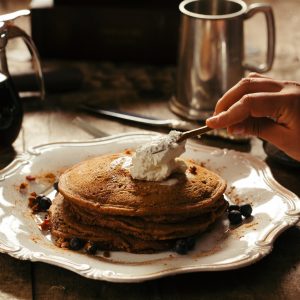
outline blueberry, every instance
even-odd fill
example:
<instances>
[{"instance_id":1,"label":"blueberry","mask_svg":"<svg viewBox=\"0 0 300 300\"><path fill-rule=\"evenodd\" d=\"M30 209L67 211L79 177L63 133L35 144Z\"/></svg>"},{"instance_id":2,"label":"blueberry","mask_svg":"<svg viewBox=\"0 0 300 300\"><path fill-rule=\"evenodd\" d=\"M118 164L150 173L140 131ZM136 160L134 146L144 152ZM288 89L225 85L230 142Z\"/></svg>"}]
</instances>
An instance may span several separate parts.
<instances>
[{"instance_id":1,"label":"blueberry","mask_svg":"<svg viewBox=\"0 0 300 300\"><path fill-rule=\"evenodd\" d=\"M185 240L184 239L180 239L176 241L174 249L175 252L182 255L187 254L188 250L188 246Z\"/></svg>"},{"instance_id":2,"label":"blueberry","mask_svg":"<svg viewBox=\"0 0 300 300\"><path fill-rule=\"evenodd\" d=\"M233 210L228 213L228 218L230 222L231 225L236 225L241 223L242 221L242 216L241 212L236 210Z\"/></svg>"},{"instance_id":3,"label":"blueberry","mask_svg":"<svg viewBox=\"0 0 300 300\"><path fill-rule=\"evenodd\" d=\"M246 218L250 217L252 213L252 208L250 204L245 204L240 206L240 211L242 215Z\"/></svg>"},{"instance_id":4,"label":"blueberry","mask_svg":"<svg viewBox=\"0 0 300 300\"><path fill-rule=\"evenodd\" d=\"M49 198L43 195L38 195L36 198L38 204L38 208L42 210L47 210L51 206L52 202Z\"/></svg>"},{"instance_id":5,"label":"blueberry","mask_svg":"<svg viewBox=\"0 0 300 300\"><path fill-rule=\"evenodd\" d=\"M240 209L239 205L229 205L228 210L229 212L233 210L239 211Z\"/></svg>"},{"instance_id":6,"label":"blueberry","mask_svg":"<svg viewBox=\"0 0 300 300\"><path fill-rule=\"evenodd\" d=\"M71 238L69 242L69 248L72 250L80 250L83 246L83 241L81 239L74 237L76 238Z\"/></svg>"},{"instance_id":7,"label":"blueberry","mask_svg":"<svg viewBox=\"0 0 300 300\"><path fill-rule=\"evenodd\" d=\"M193 237L188 237L186 240L187 246L189 251L194 249L196 243L196 239Z\"/></svg>"},{"instance_id":8,"label":"blueberry","mask_svg":"<svg viewBox=\"0 0 300 300\"><path fill-rule=\"evenodd\" d=\"M182 255L187 254L187 252L193 249L195 245L195 238L193 237L189 237L185 239L180 239L176 241L174 249L175 252Z\"/></svg>"},{"instance_id":9,"label":"blueberry","mask_svg":"<svg viewBox=\"0 0 300 300\"><path fill-rule=\"evenodd\" d=\"M89 241L85 244L84 248L87 253L90 254L94 255L97 251L98 249L96 244L90 241Z\"/></svg>"}]
</instances>

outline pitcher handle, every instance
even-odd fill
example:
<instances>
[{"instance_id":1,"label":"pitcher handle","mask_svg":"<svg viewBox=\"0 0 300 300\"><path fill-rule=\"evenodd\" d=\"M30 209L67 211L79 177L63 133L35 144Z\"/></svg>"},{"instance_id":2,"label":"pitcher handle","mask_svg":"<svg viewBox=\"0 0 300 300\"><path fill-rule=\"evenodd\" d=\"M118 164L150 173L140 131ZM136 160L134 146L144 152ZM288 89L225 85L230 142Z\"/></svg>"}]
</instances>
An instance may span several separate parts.
<instances>
[{"instance_id":1,"label":"pitcher handle","mask_svg":"<svg viewBox=\"0 0 300 300\"><path fill-rule=\"evenodd\" d=\"M8 24L7 25L7 35L8 39L20 37L22 38L31 54L33 62L33 66L36 72L37 78L39 83L40 91L40 96L42 100L45 98L45 85L44 80L41 63L38 51L31 37L24 31L20 28L16 26L11 23L10 23Z\"/></svg>"},{"instance_id":2,"label":"pitcher handle","mask_svg":"<svg viewBox=\"0 0 300 300\"><path fill-rule=\"evenodd\" d=\"M275 50L275 23L274 18L273 11L270 5L264 4L251 4L253 5L249 5L245 18L248 19L250 18L257 13L261 12L265 15L267 28L267 50L266 63L263 64L259 66L255 66L250 64L244 63L244 68L250 71L252 71L260 73L264 73L270 70L272 66L274 60Z\"/></svg>"}]
</instances>

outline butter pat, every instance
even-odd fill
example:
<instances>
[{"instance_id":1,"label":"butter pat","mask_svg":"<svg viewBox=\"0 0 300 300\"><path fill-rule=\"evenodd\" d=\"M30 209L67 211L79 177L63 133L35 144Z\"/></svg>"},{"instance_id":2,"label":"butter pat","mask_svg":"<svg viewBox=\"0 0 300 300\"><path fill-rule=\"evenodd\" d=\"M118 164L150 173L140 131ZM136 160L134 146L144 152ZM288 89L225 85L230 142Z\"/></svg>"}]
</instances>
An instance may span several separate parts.
<instances>
[{"instance_id":1,"label":"butter pat","mask_svg":"<svg viewBox=\"0 0 300 300\"><path fill-rule=\"evenodd\" d=\"M185 141L178 143L177 142L182 133L174 130L166 136L155 137L149 142L137 148L135 153L132 158L132 164L129 169L132 177L136 179L151 181L161 181L167 178L174 172L185 172L187 167L185 163L177 158L185 151Z\"/></svg>"}]
</instances>

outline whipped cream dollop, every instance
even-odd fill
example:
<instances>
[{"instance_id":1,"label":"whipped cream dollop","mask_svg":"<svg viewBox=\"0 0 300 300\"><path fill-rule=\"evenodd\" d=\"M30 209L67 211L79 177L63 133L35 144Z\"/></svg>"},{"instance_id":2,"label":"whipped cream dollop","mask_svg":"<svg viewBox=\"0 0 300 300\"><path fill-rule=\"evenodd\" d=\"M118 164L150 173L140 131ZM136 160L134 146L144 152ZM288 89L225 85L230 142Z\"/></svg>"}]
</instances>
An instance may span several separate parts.
<instances>
[{"instance_id":1,"label":"whipped cream dollop","mask_svg":"<svg viewBox=\"0 0 300 300\"><path fill-rule=\"evenodd\" d=\"M173 130L166 136L161 136L153 138L150 142L143 145L137 148L135 153L132 158L132 164L129 170L133 178L136 179L151 181L161 181L167 178L172 173L176 171L185 172L187 166L182 160L177 159L185 150L185 141L178 143L177 142L182 133L175 130Z\"/></svg>"}]
</instances>

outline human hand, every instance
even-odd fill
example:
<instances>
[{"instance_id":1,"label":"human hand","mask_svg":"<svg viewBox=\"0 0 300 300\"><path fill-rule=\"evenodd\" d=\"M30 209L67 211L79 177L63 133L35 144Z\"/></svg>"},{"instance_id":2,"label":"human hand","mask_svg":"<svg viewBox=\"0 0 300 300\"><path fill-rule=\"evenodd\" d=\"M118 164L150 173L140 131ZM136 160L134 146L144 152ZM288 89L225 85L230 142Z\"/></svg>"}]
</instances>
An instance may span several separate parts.
<instances>
[{"instance_id":1,"label":"human hand","mask_svg":"<svg viewBox=\"0 0 300 300\"><path fill-rule=\"evenodd\" d=\"M206 124L212 128L227 128L229 133L239 135L254 135L271 143L291 157L300 161L300 144L299 140L300 134L300 83L289 81L284 81L276 80L254 73L250 73L248 77L244 78L227 92L223 96L216 105L213 117L207 119Z\"/></svg>"}]
</instances>

